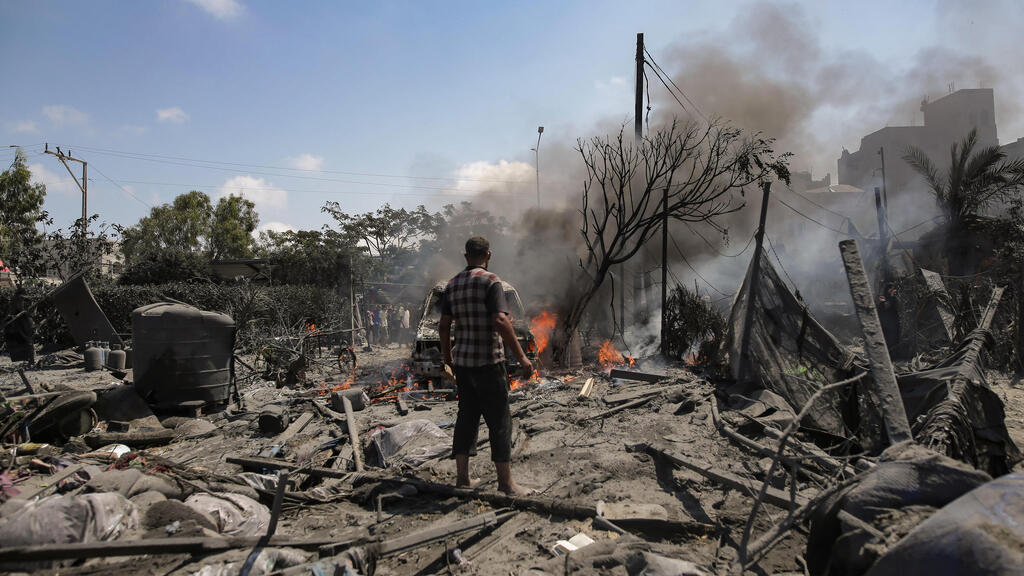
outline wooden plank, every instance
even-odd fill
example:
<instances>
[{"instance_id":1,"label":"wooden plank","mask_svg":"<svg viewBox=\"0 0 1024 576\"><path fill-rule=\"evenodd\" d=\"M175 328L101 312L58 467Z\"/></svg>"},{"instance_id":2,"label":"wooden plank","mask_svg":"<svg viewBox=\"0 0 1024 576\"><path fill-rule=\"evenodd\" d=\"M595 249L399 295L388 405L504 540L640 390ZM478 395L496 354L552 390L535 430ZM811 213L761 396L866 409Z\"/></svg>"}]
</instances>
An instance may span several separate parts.
<instances>
[{"instance_id":1,"label":"wooden plank","mask_svg":"<svg viewBox=\"0 0 1024 576\"><path fill-rule=\"evenodd\" d=\"M616 394L608 394L601 399L607 404L617 404L638 399L657 395L669 389L668 387L660 387L656 388L647 388L639 390L633 390Z\"/></svg>"},{"instance_id":2,"label":"wooden plank","mask_svg":"<svg viewBox=\"0 0 1024 576\"><path fill-rule=\"evenodd\" d=\"M677 466L693 471L715 482L751 495L756 495L756 490L752 481L726 471L715 468L705 463L692 460L670 451L663 447L642 443L626 447L630 451L642 451L654 456L660 456ZM791 501L789 492L769 487L765 494L764 501L784 509L789 509L793 506L801 506L807 503L807 499L798 495Z\"/></svg>"},{"instance_id":3,"label":"wooden plank","mask_svg":"<svg viewBox=\"0 0 1024 576\"><path fill-rule=\"evenodd\" d=\"M612 378L650 382L658 382L670 378L665 375L617 369L612 369L608 375Z\"/></svg>"},{"instance_id":4,"label":"wooden plank","mask_svg":"<svg viewBox=\"0 0 1024 576\"><path fill-rule=\"evenodd\" d=\"M594 379L595 378L591 377L586 380L579 393L579 398L589 398L593 391L594 385Z\"/></svg>"},{"instance_id":5,"label":"wooden plank","mask_svg":"<svg viewBox=\"0 0 1024 576\"><path fill-rule=\"evenodd\" d=\"M65 468L46 479L47 483L32 489L26 489L21 491L17 497L20 499L31 500L38 496L41 496L51 489L56 487L58 483L76 473L85 466L82 464L75 464ZM3 557L1 553L0 557Z\"/></svg>"},{"instance_id":6,"label":"wooden plank","mask_svg":"<svg viewBox=\"0 0 1024 576\"><path fill-rule=\"evenodd\" d=\"M655 395L650 395L633 401L625 403L588 417L581 420L581 422L596 419L601 419L626 409L637 407L646 403L653 399Z\"/></svg>"},{"instance_id":7,"label":"wooden plank","mask_svg":"<svg viewBox=\"0 0 1024 576\"><path fill-rule=\"evenodd\" d=\"M53 544L0 548L0 558L11 562L120 556L129 556L151 554L196 554L264 545L268 547L289 547L315 551L325 545L340 545L360 543L370 539L366 528L348 528L340 534L316 538L288 536L260 537L178 537Z\"/></svg>"},{"instance_id":8,"label":"wooden plank","mask_svg":"<svg viewBox=\"0 0 1024 576\"><path fill-rule=\"evenodd\" d=\"M301 472L310 476L318 477L337 478L343 479L349 477L350 473L329 468L317 467L308 467L300 466L284 460L274 458L254 457L232 457L230 456L225 459L226 462L239 465L251 469L286 470L295 470L301 468Z\"/></svg>"},{"instance_id":9,"label":"wooden plank","mask_svg":"<svg viewBox=\"0 0 1024 576\"><path fill-rule=\"evenodd\" d=\"M889 443L893 444L913 439L889 354L881 328L874 299L855 239L850 239L839 242L843 263L847 273L850 290L856 314L860 323L865 342L864 346L868 356L872 378L869 393L871 403L878 408Z\"/></svg>"},{"instance_id":10,"label":"wooden plank","mask_svg":"<svg viewBox=\"0 0 1024 576\"><path fill-rule=\"evenodd\" d=\"M347 422L347 429L351 444L353 448L353 458L356 472L360 472L364 471L364 467L361 446L359 438L358 430L351 401L347 397L343 397L342 400Z\"/></svg>"}]
</instances>

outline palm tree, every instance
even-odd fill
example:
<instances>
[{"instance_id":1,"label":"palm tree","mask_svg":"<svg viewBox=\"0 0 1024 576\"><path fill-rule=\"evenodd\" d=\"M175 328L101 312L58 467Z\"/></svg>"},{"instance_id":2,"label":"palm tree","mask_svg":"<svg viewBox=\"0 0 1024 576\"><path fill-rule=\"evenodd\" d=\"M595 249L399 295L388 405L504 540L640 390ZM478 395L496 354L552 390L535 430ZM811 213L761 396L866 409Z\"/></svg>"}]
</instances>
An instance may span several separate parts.
<instances>
[{"instance_id":1,"label":"palm tree","mask_svg":"<svg viewBox=\"0 0 1024 576\"><path fill-rule=\"evenodd\" d=\"M963 140L952 144L950 154L950 166L943 175L924 151L914 146L908 147L903 159L924 178L943 213L948 230L946 246L946 254L951 274L964 275L970 272L967 268L967 252L963 242L967 234L967 222L980 214L994 203L1008 199L1024 182L1024 160L1006 161L1006 154L997 146L988 146L975 151L977 143L977 132L974 128Z\"/></svg>"}]
</instances>

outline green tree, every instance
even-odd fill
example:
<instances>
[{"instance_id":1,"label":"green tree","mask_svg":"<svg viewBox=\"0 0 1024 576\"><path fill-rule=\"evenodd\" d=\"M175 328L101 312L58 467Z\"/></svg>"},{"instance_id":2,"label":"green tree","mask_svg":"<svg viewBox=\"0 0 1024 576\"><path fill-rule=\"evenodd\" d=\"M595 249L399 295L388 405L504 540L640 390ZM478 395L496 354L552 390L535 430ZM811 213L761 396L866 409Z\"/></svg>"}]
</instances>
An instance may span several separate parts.
<instances>
[{"instance_id":1,"label":"green tree","mask_svg":"<svg viewBox=\"0 0 1024 576\"><path fill-rule=\"evenodd\" d=\"M170 251L183 253L202 254L207 260L217 258L244 258L252 256L254 241L251 235L258 225L259 217L252 202L239 196L229 196L221 198L214 207L209 197L205 193L194 190L175 198L173 202L152 208L150 214L131 227L122 229L122 250L129 264Z\"/></svg>"},{"instance_id":2,"label":"green tree","mask_svg":"<svg viewBox=\"0 0 1024 576\"><path fill-rule=\"evenodd\" d=\"M32 250L42 242L43 236L36 226L41 223L51 223L47 214L42 208L46 193L45 184L31 184L31 173L27 166L24 152L19 148L10 167L0 174L0 258L15 272L16 278L39 274Z\"/></svg>"},{"instance_id":3,"label":"green tree","mask_svg":"<svg viewBox=\"0 0 1024 576\"><path fill-rule=\"evenodd\" d=\"M344 236L336 231L327 228L321 231L307 230L262 233L257 253L272 265L272 278L274 283L305 284L324 286L335 286L348 282L350 261L355 269L357 278L364 278L368 271L365 265L372 260Z\"/></svg>"},{"instance_id":4,"label":"green tree","mask_svg":"<svg viewBox=\"0 0 1024 576\"><path fill-rule=\"evenodd\" d=\"M353 243L360 242L365 245L370 256L377 258L381 265L380 272L385 279L394 275L393 265L403 253L415 249L421 241L434 235L441 220L440 214L428 212L422 204L412 211L404 209L394 209L387 204L373 212L355 215L345 213L338 202L330 201L323 206L322 211L331 215L339 225L340 233Z\"/></svg>"},{"instance_id":5,"label":"green tree","mask_svg":"<svg viewBox=\"0 0 1024 576\"><path fill-rule=\"evenodd\" d=\"M1024 160L1007 161L1005 153L996 146L990 146L975 150L977 143L977 130L972 130L962 141L952 144L950 152L950 165L943 174L922 149L912 146L908 148L903 158L911 167L923 177L943 214L947 228L946 256L951 275L965 275L970 273L969 243L965 240L970 236L969 222L997 202L1010 200L1024 182Z\"/></svg>"},{"instance_id":6,"label":"green tree","mask_svg":"<svg viewBox=\"0 0 1024 576\"><path fill-rule=\"evenodd\" d=\"M252 234L258 226L259 218L253 202L240 196L232 195L220 198L214 210L209 237L209 246L212 259L229 259L252 258L254 242Z\"/></svg>"}]
</instances>

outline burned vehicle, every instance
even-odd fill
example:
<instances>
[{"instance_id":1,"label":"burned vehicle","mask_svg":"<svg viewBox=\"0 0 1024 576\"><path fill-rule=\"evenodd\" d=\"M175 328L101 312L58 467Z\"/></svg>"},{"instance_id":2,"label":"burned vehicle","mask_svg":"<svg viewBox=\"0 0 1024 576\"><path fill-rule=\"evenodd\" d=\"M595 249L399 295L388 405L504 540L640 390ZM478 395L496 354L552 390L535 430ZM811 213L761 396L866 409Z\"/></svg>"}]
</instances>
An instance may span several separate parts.
<instances>
[{"instance_id":1,"label":"burned vehicle","mask_svg":"<svg viewBox=\"0 0 1024 576\"><path fill-rule=\"evenodd\" d=\"M412 355L412 368L414 377L420 382L438 378L442 374L443 366L440 344L439 327L441 316L441 299L447 284L442 282L435 285L428 293L423 304ZM533 363L536 357L536 346L522 302L515 288L503 280L502 284L512 323L519 343ZM505 365L510 375L519 369L519 363L506 343L505 354Z\"/></svg>"}]
</instances>

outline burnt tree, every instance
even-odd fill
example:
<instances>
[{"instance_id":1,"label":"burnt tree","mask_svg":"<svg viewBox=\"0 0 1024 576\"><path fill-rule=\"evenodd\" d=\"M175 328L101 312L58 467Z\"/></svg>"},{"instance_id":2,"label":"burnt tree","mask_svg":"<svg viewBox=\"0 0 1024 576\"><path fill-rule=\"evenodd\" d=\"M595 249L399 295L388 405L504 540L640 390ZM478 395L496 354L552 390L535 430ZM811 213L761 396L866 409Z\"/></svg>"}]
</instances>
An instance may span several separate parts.
<instances>
[{"instance_id":1,"label":"burnt tree","mask_svg":"<svg viewBox=\"0 0 1024 576\"><path fill-rule=\"evenodd\" d=\"M744 204L735 200L733 192L777 178L789 182L788 153L776 154L773 148L774 140L756 133L750 135L717 118L708 124L673 122L634 146L625 141L621 129L616 137L596 137L586 141L580 140L577 147L588 173L583 186L581 214L583 218L580 230L585 251L580 261L581 274L569 298L566 313L562 315L561 336L554 352L559 358L569 335L575 332L586 310L598 293L613 267L631 259L662 228L662 195L667 195L668 218L683 222L707 222L715 225L716 218L740 210Z\"/></svg>"}]
</instances>

